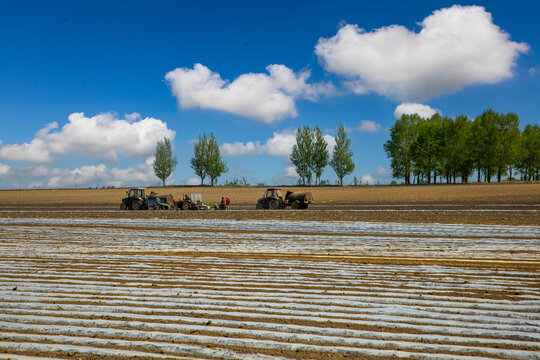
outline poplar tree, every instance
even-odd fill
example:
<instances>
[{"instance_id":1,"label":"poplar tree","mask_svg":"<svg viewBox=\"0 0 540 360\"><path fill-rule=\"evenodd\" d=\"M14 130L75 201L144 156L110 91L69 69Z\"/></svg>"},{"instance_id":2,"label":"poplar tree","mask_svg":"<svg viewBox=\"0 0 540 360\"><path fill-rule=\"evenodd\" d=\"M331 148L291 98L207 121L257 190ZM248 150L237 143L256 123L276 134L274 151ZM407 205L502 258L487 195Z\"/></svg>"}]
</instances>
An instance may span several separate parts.
<instances>
[{"instance_id":1,"label":"poplar tree","mask_svg":"<svg viewBox=\"0 0 540 360\"><path fill-rule=\"evenodd\" d=\"M291 162L295 166L295 170L302 180L303 185L306 185L306 181L311 184L313 164L314 144L314 134L309 127L309 125L307 125L298 129L296 136L296 143L293 148L290 158Z\"/></svg>"},{"instance_id":2,"label":"poplar tree","mask_svg":"<svg viewBox=\"0 0 540 360\"><path fill-rule=\"evenodd\" d=\"M217 178L221 176L223 173L228 171L226 164L222 159L217 141L213 133L207 134L205 133L199 136L199 140L194 143L194 156L191 160L191 166L197 176L198 175L201 179L201 185L204 185L204 180L207 176L210 177L211 182L211 186L213 186Z\"/></svg>"},{"instance_id":3,"label":"poplar tree","mask_svg":"<svg viewBox=\"0 0 540 360\"><path fill-rule=\"evenodd\" d=\"M328 149L328 144L324 138L322 132L318 126L314 129L314 138L315 138L312 164L315 175L315 184L320 186L320 178L324 170L328 164L330 155Z\"/></svg>"},{"instance_id":4,"label":"poplar tree","mask_svg":"<svg viewBox=\"0 0 540 360\"><path fill-rule=\"evenodd\" d=\"M164 188L166 179L170 176L176 167L178 161L176 156L172 154L172 148L171 143L169 139L165 137L162 141L157 141L156 148L154 154L155 158L153 164L153 169L155 174L161 181Z\"/></svg>"},{"instance_id":5,"label":"poplar tree","mask_svg":"<svg viewBox=\"0 0 540 360\"><path fill-rule=\"evenodd\" d=\"M352 160L353 153L350 149L351 141L347 136L345 129L343 125L338 125L338 133L336 137L336 144L333 151L333 155L330 164L334 170L339 179L340 185L341 187L343 184L343 179L345 175L351 174L355 167L355 165Z\"/></svg>"}]
</instances>

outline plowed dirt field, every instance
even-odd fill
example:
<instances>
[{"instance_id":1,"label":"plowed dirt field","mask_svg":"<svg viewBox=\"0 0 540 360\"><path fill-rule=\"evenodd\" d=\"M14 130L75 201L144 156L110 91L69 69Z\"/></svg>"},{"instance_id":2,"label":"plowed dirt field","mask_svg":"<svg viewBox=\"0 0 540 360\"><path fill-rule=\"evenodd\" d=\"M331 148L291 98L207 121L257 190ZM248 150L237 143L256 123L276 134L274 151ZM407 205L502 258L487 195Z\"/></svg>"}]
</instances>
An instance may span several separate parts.
<instances>
[{"instance_id":1,"label":"plowed dirt field","mask_svg":"<svg viewBox=\"0 0 540 360\"><path fill-rule=\"evenodd\" d=\"M491 185L312 189L317 204L306 211L253 211L254 203L265 189L167 189L178 198L183 192L202 192L205 200L214 201L228 194L233 201L232 211L117 211L124 190L4 191L0 208L0 358L123 359L386 359L403 358L436 359L540 359L540 184Z\"/></svg>"}]
</instances>

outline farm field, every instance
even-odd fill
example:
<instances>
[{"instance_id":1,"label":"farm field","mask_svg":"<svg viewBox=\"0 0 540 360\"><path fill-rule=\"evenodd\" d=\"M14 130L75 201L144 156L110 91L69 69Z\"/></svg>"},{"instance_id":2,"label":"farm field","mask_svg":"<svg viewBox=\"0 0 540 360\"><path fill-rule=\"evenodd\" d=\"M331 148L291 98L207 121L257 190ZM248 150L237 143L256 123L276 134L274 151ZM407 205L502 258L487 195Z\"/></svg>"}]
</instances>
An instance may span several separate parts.
<instances>
[{"instance_id":1,"label":"farm field","mask_svg":"<svg viewBox=\"0 0 540 360\"><path fill-rule=\"evenodd\" d=\"M188 189L208 199L221 193L237 200L232 211L118 211L117 206L124 190L2 191L4 202L0 208L0 358L139 359L181 358L200 359L538 359L540 355L540 259L539 184L385 188L391 193L375 198L384 188L312 189L317 204L307 211L254 211L251 206L264 189L248 189L249 195L243 195L239 189ZM170 192L178 197L182 190L172 188ZM407 189L418 194L413 202Z\"/></svg>"}]
</instances>

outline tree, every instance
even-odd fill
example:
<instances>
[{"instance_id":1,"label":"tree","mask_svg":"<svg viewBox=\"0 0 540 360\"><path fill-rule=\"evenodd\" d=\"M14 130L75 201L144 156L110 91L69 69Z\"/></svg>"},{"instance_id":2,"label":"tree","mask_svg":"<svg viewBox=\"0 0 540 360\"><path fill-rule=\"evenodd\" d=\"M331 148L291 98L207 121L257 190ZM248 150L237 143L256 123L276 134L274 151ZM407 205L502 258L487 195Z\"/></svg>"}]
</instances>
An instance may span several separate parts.
<instances>
[{"instance_id":1,"label":"tree","mask_svg":"<svg viewBox=\"0 0 540 360\"><path fill-rule=\"evenodd\" d=\"M216 179L222 175L223 173L228 171L226 164L222 159L217 141L212 132L208 139L207 154L207 173L211 180L211 186L215 185L214 184Z\"/></svg>"},{"instance_id":2,"label":"tree","mask_svg":"<svg viewBox=\"0 0 540 360\"><path fill-rule=\"evenodd\" d=\"M352 160L353 153L350 149L351 141L347 136L345 129L343 125L338 125L338 133L336 139L336 144L333 151L333 155L332 159L330 163L335 172L339 179L340 186L344 185L343 184L343 178L354 170L355 166Z\"/></svg>"},{"instance_id":3,"label":"tree","mask_svg":"<svg viewBox=\"0 0 540 360\"><path fill-rule=\"evenodd\" d=\"M314 142L314 134L310 129L308 125L307 125L297 130L296 139L296 143L293 148L290 159L302 181L303 185L306 185L306 181L311 184L313 164Z\"/></svg>"},{"instance_id":4,"label":"tree","mask_svg":"<svg viewBox=\"0 0 540 360\"><path fill-rule=\"evenodd\" d=\"M412 154L411 147L417 136L418 124L421 120L420 116L416 114L409 115L405 113L400 119L396 120L395 124L390 130L390 139L383 145L387 156L391 158L391 166L394 178L404 178L406 184L410 184L411 182L410 176L413 171Z\"/></svg>"},{"instance_id":5,"label":"tree","mask_svg":"<svg viewBox=\"0 0 540 360\"><path fill-rule=\"evenodd\" d=\"M194 170L195 174L201 178L201 185L204 185L204 180L207 175L206 160L205 161L207 150L206 150L208 143L208 137L205 132L203 135L199 135L199 140L193 144L194 150L194 156L191 160L191 168Z\"/></svg>"},{"instance_id":6,"label":"tree","mask_svg":"<svg viewBox=\"0 0 540 360\"><path fill-rule=\"evenodd\" d=\"M489 108L474 120L472 129L473 143L473 155L478 173L478 180L480 183L480 176L483 171L486 182L490 182L493 174L496 170L496 152L498 139L498 130L496 124L496 118L500 115Z\"/></svg>"},{"instance_id":7,"label":"tree","mask_svg":"<svg viewBox=\"0 0 540 360\"><path fill-rule=\"evenodd\" d=\"M228 170L225 162L221 158L218 144L213 132L208 135L205 133L199 136L199 140L194 143L194 156L191 160L191 166L197 176L198 175L201 179L201 185L204 185L204 179L208 176L211 180L211 186L213 186L216 179Z\"/></svg>"},{"instance_id":8,"label":"tree","mask_svg":"<svg viewBox=\"0 0 540 360\"><path fill-rule=\"evenodd\" d=\"M314 131L314 136L315 140L313 148L313 156L312 163L313 169L312 169L315 174L315 181L316 185L320 185L320 178L325 168L329 162L329 157L328 144L324 138L321 130L317 126Z\"/></svg>"},{"instance_id":9,"label":"tree","mask_svg":"<svg viewBox=\"0 0 540 360\"><path fill-rule=\"evenodd\" d=\"M155 153L154 154L155 158L153 164L153 169L155 174L158 178L162 180L163 188L165 185L165 181L172 173L176 167L178 160L176 156L173 156L171 143L169 139L165 137L162 141L158 141L156 145Z\"/></svg>"},{"instance_id":10,"label":"tree","mask_svg":"<svg viewBox=\"0 0 540 360\"><path fill-rule=\"evenodd\" d=\"M521 172L523 180L538 180L540 168L540 125L526 125L520 137L520 148L519 159L517 163L517 167Z\"/></svg>"},{"instance_id":11,"label":"tree","mask_svg":"<svg viewBox=\"0 0 540 360\"><path fill-rule=\"evenodd\" d=\"M513 164L516 160L518 150L517 148L519 140L520 131L519 130L519 120L517 115L513 113L509 113L505 115L499 113L495 120L495 125L497 129L497 140L495 154L495 160L497 172L497 179L500 183L502 176L506 174L507 167Z\"/></svg>"},{"instance_id":12,"label":"tree","mask_svg":"<svg viewBox=\"0 0 540 360\"><path fill-rule=\"evenodd\" d=\"M441 140L441 122L442 120L439 114L434 114L431 119L422 119L418 124L418 133L415 139L411 145L411 151L416 167L417 175L426 176L428 184L431 184L432 173L436 179L438 167L438 159L440 158Z\"/></svg>"}]
</instances>

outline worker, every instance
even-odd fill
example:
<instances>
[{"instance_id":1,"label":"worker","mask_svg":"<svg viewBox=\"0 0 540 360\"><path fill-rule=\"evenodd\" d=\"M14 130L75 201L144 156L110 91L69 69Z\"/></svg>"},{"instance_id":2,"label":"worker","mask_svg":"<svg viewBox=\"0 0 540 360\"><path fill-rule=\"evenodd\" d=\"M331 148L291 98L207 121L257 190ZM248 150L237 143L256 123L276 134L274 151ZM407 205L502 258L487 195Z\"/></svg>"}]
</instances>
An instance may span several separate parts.
<instances>
[{"instance_id":1,"label":"worker","mask_svg":"<svg viewBox=\"0 0 540 360\"><path fill-rule=\"evenodd\" d=\"M230 198L228 197L226 197L226 209L229 210L230 206Z\"/></svg>"},{"instance_id":2,"label":"worker","mask_svg":"<svg viewBox=\"0 0 540 360\"><path fill-rule=\"evenodd\" d=\"M226 201L224 197L222 197L220 205L220 210L224 210L226 205Z\"/></svg>"}]
</instances>

